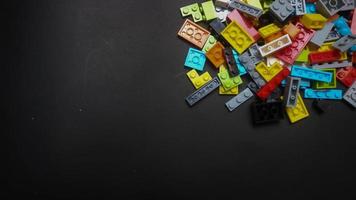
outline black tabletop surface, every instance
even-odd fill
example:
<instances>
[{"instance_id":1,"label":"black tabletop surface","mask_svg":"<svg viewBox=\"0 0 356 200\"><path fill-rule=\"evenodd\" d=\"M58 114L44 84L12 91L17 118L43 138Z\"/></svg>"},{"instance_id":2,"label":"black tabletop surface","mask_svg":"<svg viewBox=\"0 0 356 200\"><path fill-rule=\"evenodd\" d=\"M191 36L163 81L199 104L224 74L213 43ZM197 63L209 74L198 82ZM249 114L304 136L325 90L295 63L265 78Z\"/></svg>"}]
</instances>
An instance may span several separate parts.
<instances>
[{"instance_id":1,"label":"black tabletop surface","mask_svg":"<svg viewBox=\"0 0 356 200\"><path fill-rule=\"evenodd\" d=\"M355 154L356 148L355 111L343 101L333 101L328 113L320 115L312 109L310 100L305 100L311 117L291 125L286 114L280 123L256 127L252 125L250 109L251 100L230 113L223 104L232 97L220 96L216 91L191 109L183 99L195 90L185 75L188 70L183 67L189 44L178 38L177 33L184 20L180 15L179 8L193 2L189 0L172 1L162 0L147 1L99 0L36 0L14 2L7 18L12 31L7 43L11 43L10 61L3 65L10 68L4 71L11 74L6 89L11 96L11 103L7 112L11 128L7 131L9 167L6 195L13 199L20 196L30 199L229 199L267 197L278 199L315 199L323 197L336 198L342 195L349 199L355 198ZM208 63L206 69L215 77L216 71ZM241 91L249 79L245 78Z\"/></svg>"}]
</instances>

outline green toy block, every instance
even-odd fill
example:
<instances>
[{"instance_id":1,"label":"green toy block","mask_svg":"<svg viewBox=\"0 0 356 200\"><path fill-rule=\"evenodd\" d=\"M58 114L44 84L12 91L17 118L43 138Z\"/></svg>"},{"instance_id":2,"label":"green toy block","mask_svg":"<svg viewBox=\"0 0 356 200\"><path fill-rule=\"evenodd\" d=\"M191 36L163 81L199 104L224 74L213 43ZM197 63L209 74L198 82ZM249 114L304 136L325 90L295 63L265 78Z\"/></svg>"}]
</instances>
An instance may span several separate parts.
<instances>
[{"instance_id":1,"label":"green toy block","mask_svg":"<svg viewBox=\"0 0 356 200\"><path fill-rule=\"evenodd\" d=\"M217 18L217 17L214 4L213 1L208 1L201 4L201 10L203 14L204 18L204 20L209 21L213 19Z\"/></svg>"},{"instance_id":2,"label":"green toy block","mask_svg":"<svg viewBox=\"0 0 356 200\"><path fill-rule=\"evenodd\" d=\"M230 90L235 87L241 84L242 84L242 80L240 76L231 77L230 78L229 73L225 67L221 66L219 70L218 76L221 82L221 83L225 90Z\"/></svg>"},{"instance_id":3,"label":"green toy block","mask_svg":"<svg viewBox=\"0 0 356 200\"><path fill-rule=\"evenodd\" d=\"M306 48L302 50L301 54L297 57L296 62L307 63L309 60L308 55L309 57L310 50Z\"/></svg>"},{"instance_id":4,"label":"green toy block","mask_svg":"<svg viewBox=\"0 0 356 200\"><path fill-rule=\"evenodd\" d=\"M205 44L203 47L202 51L206 53L206 52L210 50L210 48L211 48L215 45L217 41L215 37L212 35L210 35Z\"/></svg>"},{"instance_id":5,"label":"green toy block","mask_svg":"<svg viewBox=\"0 0 356 200\"><path fill-rule=\"evenodd\" d=\"M193 19L194 22L199 22L203 20L203 16L200 10L200 7L198 3L193 3L195 4L188 5L181 8L180 7L181 15L184 17L189 16L191 15Z\"/></svg>"},{"instance_id":6,"label":"green toy block","mask_svg":"<svg viewBox=\"0 0 356 200\"><path fill-rule=\"evenodd\" d=\"M315 89L330 89L335 88L337 87L336 76L336 70L335 68L333 69L320 69L323 71L327 72L331 72L332 74L332 81L329 83L317 81L314 82L314 85L313 85Z\"/></svg>"}]
</instances>

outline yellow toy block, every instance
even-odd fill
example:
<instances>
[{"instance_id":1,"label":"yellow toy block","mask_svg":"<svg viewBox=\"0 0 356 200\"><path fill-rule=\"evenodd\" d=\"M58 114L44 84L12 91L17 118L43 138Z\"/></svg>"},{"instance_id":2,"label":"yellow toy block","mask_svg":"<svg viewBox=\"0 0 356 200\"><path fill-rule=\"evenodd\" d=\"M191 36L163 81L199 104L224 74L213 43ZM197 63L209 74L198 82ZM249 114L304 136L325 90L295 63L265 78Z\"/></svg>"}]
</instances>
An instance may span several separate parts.
<instances>
[{"instance_id":1,"label":"yellow toy block","mask_svg":"<svg viewBox=\"0 0 356 200\"><path fill-rule=\"evenodd\" d=\"M327 21L327 18L324 17L320 14L305 14L301 17L300 21L304 26L310 29L322 29Z\"/></svg>"},{"instance_id":2,"label":"yellow toy block","mask_svg":"<svg viewBox=\"0 0 356 200\"><path fill-rule=\"evenodd\" d=\"M199 76L199 75L195 69L193 69L186 73L188 77L196 89L198 89L208 82L208 81L212 80L212 78L208 72L206 72Z\"/></svg>"},{"instance_id":3,"label":"yellow toy block","mask_svg":"<svg viewBox=\"0 0 356 200\"><path fill-rule=\"evenodd\" d=\"M327 42L329 43L325 43L316 51L321 52L334 50L336 49L332 46L333 44L333 42ZM347 53L346 51L344 52L340 52L340 56L341 54L339 61L347 60Z\"/></svg>"},{"instance_id":4,"label":"yellow toy block","mask_svg":"<svg viewBox=\"0 0 356 200\"><path fill-rule=\"evenodd\" d=\"M239 54L243 53L247 48L255 42L253 38L235 21L232 21L221 33L221 34Z\"/></svg>"},{"instance_id":5,"label":"yellow toy block","mask_svg":"<svg viewBox=\"0 0 356 200\"><path fill-rule=\"evenodd\" d=\"M237 95L238 93L238 86L235 87L229 90L225 90L223 86L220 85L219 88L219 94L222 95Z\"/></svg>"},{"instance_id":6,"label":"yellow toy block","mask_svg":"<svg viewBox=\"0 0 356 200\"><path fill-rule=\"evenodd\" d=\"M203 47L202 51L206 53L207 52L214 46L217 42L216 38L212 35L210 35L207 40Z\"/></svg>"},{"instance_id":7,"label":"yellow toy block","mask_svg":"<svg viewBox=\"0 0 356 200\"><path fill-rule=\"evenodd\" d=\"M258 73L268 82L269 81L281 71L282 71L283 68L282 64L281 66L278 62L273 63L269 68L264 62L260 62L255 68Z\"/></svg>"},{"instance_id":8,"label":"yellow toy block","mask_svg":"<svg viewBox=\"0 0 356 200\"><path fill-rule=\"evenodd\" d=\"M281 30L276 24L272 23L273 24L270 24L259 29L258 31L262 38L266 38L280 31Z\"/></svg>"},{"instance_id":9,"label":"yellow toy block","mask_svg":"<svg viewBox=\"0 0 356 200\"><path fill-rule=\"evenodd\" d=\"M263 8L260 2L260 0L245 0L246 3L250 5L260 9L263 10Z\"/></svg>"},{"instance_id":10,"label":"yellow toy block","mask_svg":"<svg viewBox=\"0 0 356 200\"><path fill-rule=\"evenodd\" d=\"M286 107L286 111L291 123L294 123L305 118L309 116L309 113L306 107L300 94L298 94L297 99L297 103L295 107Z\"/></svg>"},{"instance_id":11,"label":"yellow toy block","mask_svg":"<svg viewBox=\"0 0 356 200\"><path fill-rule=\"evenodd\" d=\"M229 73L226 68L222 65L219 69L219 73L217 74L221 82L221 84L224 88L224 89L228 91L229 90L241 84L242 82L242 80L240 76L231 77L230 78Z\"/></svg>"}]
</instances>

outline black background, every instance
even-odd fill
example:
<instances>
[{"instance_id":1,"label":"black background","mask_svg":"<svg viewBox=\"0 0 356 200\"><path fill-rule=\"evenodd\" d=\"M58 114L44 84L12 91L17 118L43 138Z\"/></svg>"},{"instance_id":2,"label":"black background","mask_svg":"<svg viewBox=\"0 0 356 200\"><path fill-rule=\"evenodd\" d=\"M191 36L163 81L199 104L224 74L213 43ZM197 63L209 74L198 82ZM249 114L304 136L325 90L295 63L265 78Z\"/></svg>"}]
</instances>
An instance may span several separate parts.
<instances>
[{"instance_id":1,"label":"black background","mask_svg":"<svg viewBox=\"0 0 356 200\"><path fill-rule=\"evenodd\" d=\"M2 13L10 27L10 35L5 42L11 45L3 69L7 82L5 90L11 97L9 106L1 107L7 116L5 122L12 127L8 133L8 173L6 193L12 199L21 196L30 199L82 199L86 198L125 199L228 199L264 197L272 197L276 199L315 199L321 197L338 197L343 196L347 199L355 198L355 113L344 101L333 102L333 107L326 115L318 115L311 108L311 101L305 100L311 116L295 124L290 124L287 117L281 123L259 127L252 127L249 106L251 100L230 114L223 105L230 97L220 96L215 92L191 109L186 105L184 98L195 90L185 75L183 65L189 44L177 38L176 34L184 20L180 17L179 8L193 2L189 0L174 1L162 0L147 1L97 0L34 0L16 2L11 5L11 10ZM211 66L206 65L212 76L216 73Z\"/></svg>"}]
</instances>

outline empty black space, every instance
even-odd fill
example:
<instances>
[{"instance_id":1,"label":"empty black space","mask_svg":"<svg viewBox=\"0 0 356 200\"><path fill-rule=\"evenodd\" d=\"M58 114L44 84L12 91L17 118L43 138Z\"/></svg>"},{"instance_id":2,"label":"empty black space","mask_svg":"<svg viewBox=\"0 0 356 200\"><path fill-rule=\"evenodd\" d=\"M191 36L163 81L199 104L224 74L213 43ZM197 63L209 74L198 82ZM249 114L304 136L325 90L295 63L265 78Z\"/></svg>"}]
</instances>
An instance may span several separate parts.
<instances>
[{"instance_id":1,"label":"empty black space","mask_svg":"<svg viewBox=\"0 0 356 200\"><path fill-rule=\"evenodd\" d=\"M311 106L312 101L305 100L311 116L295 124L290 124L286 115L280 123L256 127L252 125L250 105L254 100L247 102L233 112L229 112L223 104L232 97L220 96L215 92L192 108L188 107L183 99L195 90L185 75L188 70L183 67L189 44L178 38L177 33L184 20L180 17L179 7L195 2L190 0L33 0L12 2L10 8L5 6L1 14L8 25L9 35L3 37L4 43L10 45L2 59L3 93L2 98L11 100L1 105L7 132L3 132L7 142L6 188L2 199L16 199L20 197L28 199L255 199L259 197L278 199L355 199L355 157L356 150L355 111L343 101L334 101L326 113L319 115ZM206 69L215 77L216 71L208 63Z\"/></svg>"}]
</instances>

